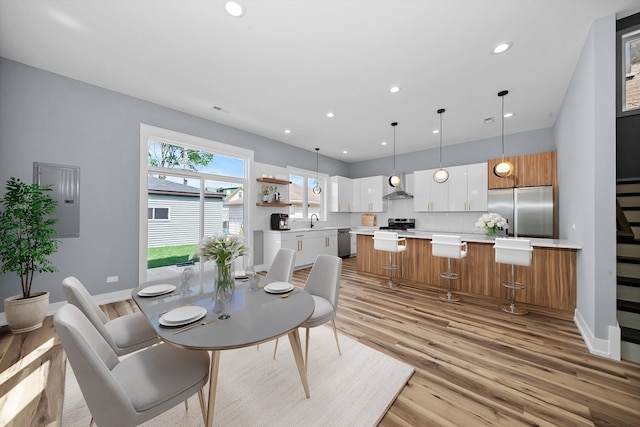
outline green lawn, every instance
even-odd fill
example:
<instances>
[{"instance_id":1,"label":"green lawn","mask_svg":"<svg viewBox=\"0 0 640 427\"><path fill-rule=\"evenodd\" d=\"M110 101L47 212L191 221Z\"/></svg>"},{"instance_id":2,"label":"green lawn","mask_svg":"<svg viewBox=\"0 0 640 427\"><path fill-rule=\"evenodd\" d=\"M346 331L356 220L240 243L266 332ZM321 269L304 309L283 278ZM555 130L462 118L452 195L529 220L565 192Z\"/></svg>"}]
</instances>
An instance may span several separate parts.
<instances>
[{"instance_id":1,"label":"green lawn","mask_svg":"<svg viewBox=\"0 0 640 427\"><path fill-rule=\"evenodd\" d=\"M151 248L148 249L148 269L165 266L176 265L176 264L189 261L189 255L197 251L195 243L190 245L166 246L167 247ZM197 257L191 260L194 261L198 261Z\"/></svg>"}]
</instances>

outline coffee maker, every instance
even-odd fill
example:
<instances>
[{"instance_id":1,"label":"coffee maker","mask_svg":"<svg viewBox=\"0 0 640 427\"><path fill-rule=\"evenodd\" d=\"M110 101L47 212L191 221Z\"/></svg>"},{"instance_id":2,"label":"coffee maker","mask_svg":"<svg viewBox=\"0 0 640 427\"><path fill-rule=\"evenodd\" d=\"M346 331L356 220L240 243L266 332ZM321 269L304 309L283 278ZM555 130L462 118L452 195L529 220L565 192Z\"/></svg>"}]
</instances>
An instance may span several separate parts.
<instances>
[{"instance_id":1,"label":"coffee maker","mask_svg":"<svg viewBox=\"0 0 640 427\"><path fill-rule=\"evenodd\" d=\"M275 213L271 215L271 230L289 230L288 221L289 215L287 214Z\"/></svg>"}]
</instances>

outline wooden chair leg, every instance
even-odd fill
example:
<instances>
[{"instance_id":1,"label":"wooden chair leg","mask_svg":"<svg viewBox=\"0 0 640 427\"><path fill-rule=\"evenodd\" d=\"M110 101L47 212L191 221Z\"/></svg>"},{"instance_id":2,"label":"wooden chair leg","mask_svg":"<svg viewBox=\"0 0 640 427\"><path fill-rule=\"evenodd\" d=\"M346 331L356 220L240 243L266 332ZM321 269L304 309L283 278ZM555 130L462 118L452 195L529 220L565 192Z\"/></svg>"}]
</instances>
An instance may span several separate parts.
<instances>
[{"instance_id":1,"label":"wooden chair leg","mask_svg":"<svg viewBox=\"0 0 640 427\"><path fill-rule=\"evenodd\" d=\"M188 402L186 399L184 402L185 407L185 411L188 411L189 407L188 409Z\"/></svg>"},{"instance_id":2,"label":"wooden chair leg","mask_svg":"<svg viewBox=\"0 0 640 427\"><path fill-rule=\"evenodd\" d=\"M207 415L205 407L205 402L203 389L198 390L198 397L203 418L204 425L208 424L207 423L206 416Z\"/></svg>"},{"instance_id":3,"label":"wooden chair leg","mask_svg":"<svg viewBox=\"0 0 640 427\"><path fill-rule=\"evenodd\" d=\"M341 351L338 339L337 330L335 323L335 319L332 319L331 321L333 328L334 335L336 342L339 354L340 355L341 355Z\"/></svg>"},{"instance_id":4,"label":"wooden chair leg","mask_svg":"<svg viewBox=\"0 0 640 427\"><path fill-rule=\"evenodd\" d=\"M309 328L305 328L306 330L305 349L304 363L305 369L305 373L307 372L308 364L308 359L309 339L309 333L310 329Z\"/></svg>"},{"instance_id":5,"label":"wooden chair leg","mask_svg":"<svg viewBox=\"0 0 640 427\"><path fill-rule=\"evenodd\" d=\"M279 338L277 338L275 344L273 356L273 360L275 360L276 356L277 349L278 345L278 342Z\"/></svg>"},{"instance_id":6,"label":"wooden chair leg","mask_svg":"<svg viewBox=\"0 0 640 427\"><path fill-rule=\"evenodd\" d=\"M90 423L89 427L93 427L94 425L94 418L92 417L90 421Z\"/></svg>"}]
</instances>

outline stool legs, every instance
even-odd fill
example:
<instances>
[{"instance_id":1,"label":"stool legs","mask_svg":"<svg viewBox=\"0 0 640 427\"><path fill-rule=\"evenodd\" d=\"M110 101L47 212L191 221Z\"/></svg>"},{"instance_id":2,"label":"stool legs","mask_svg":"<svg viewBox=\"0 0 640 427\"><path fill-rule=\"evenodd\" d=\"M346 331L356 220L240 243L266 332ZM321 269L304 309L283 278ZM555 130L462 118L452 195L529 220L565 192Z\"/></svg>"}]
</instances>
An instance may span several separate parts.
<instances>
[{"instance_id":1,"label":"stool legs","mask_svg":"<svg viewBox=\"0 0 640 427\"><path fill-rule=\"evenodd\" d=\"M515 281L515 265L511 265L511 280L503 282L502 285L510 290L510 304L503 304L499 307L505 312L516 315L523 315L528 314L528 310L520 307L516 307L515 302L515 292L518 290L522 290L525 286L520 283Z\"/></svg>"},{"instance_id":2,"label":"stool legs","mask_svg":"<svg viewBox=\"0 0 640 427\"><path fill-rule=\"evenodd\" d=\"M447 267L448 267L447 271L440 274L440 277L447 280L448 286L448 290L446 294L440 294L439 297L442 300L448 302L456 302L462 300L459 296L451 292L451 280L458 280L458 274L451 271L451 258L447 258Z\"/></svg>"},{"instance_id":3,"label":"stool legs","mask_svg":"<svg viewBox=\"0 0 640 427\"><path fill-rule=\"evenodd\" d=\"M389 271L389 277L387 286L384 287L387 288L396 288L398 287L394 285L392 281L392 277L393 271L399 269L398 265L393 263L393 261L392 257L393 253L389 251L389 262L387 265L383 265L383 269L385 269Z\"/></svg>"}]
</instances>

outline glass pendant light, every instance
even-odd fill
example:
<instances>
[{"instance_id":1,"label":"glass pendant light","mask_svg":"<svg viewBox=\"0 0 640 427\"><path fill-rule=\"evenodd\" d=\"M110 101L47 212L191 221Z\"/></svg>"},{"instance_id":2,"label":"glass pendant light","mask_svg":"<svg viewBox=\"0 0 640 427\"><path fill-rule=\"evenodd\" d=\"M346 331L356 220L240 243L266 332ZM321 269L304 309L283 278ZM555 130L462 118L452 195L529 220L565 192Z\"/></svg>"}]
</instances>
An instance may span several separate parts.
<instances>
[{"instance_id":1,"label":"glass pendant light","mask_svg":"<svg viewBox=\"0 0 640 427\"><path fill-rule=\"evenodd\" d=\"M443 134L442 125L442 115L446 110L442 108L437 110L440 117L440 126L439 130L440 138L440 167L433 174L433 180L437 183L443 183L447 181L449 177L449 174L447 170L442 168L442 132Z\"/></svg>"},{"instance_id":2,"label":"glass pendant light","mask_svg":"<svg viewBox=\"0 0 640 427\"><path fill-rule=\"evenodd\" d=\"M504 154L504 97L509 93L506 89L502 91L498 92L498 96L502 98L502 158L501 162L494 166L493 171L495 175L502 178L510 176L514 172L514 167L511 162L505 161Z\"/></svg>"},{"instance_id":3,"label":"glass pendant light","mask_svg":"<svg viewBox=\"0 0 640 427\"><path fill-rule=\"evenodd\" d=\"M316 152L316 182L312 190L313 194L320 194L322 190L319 184L319 177L318 166L319 148L315 148Z\"/></svg>"},{"instance_id":4,"label":"glass pendant light","mask_svg":"<svg viewBox=\"0 0 640 427\"><path fill-rule=\"evenodd\" d=\"M389 177L388 181L390 186L393 187L397 187L401 184L401 180L399 175L396 174L395 163L396 159L395 152L395 127L396 127L398 123L396 122L392 122L391 125L393 128L394 133L393 142L393 174Z\"/></svg>"}]
</instances>

